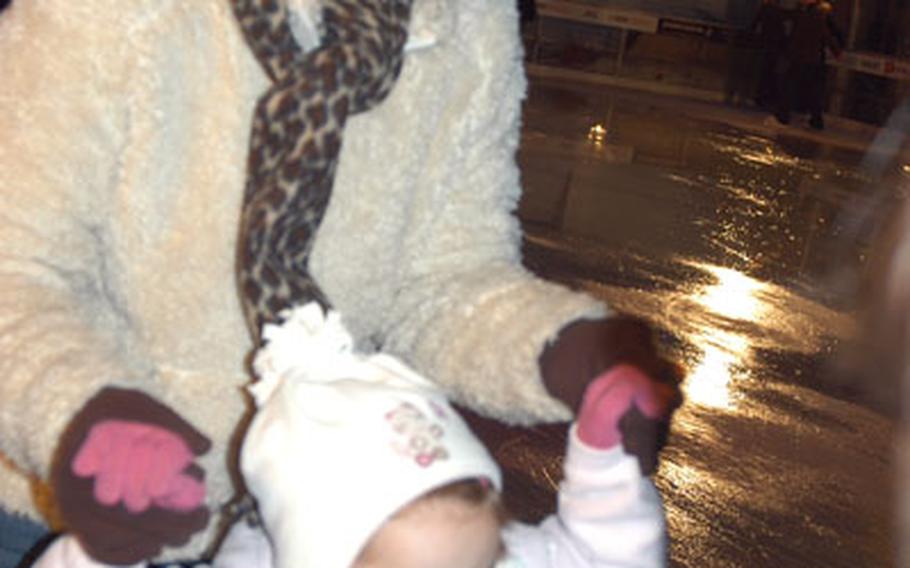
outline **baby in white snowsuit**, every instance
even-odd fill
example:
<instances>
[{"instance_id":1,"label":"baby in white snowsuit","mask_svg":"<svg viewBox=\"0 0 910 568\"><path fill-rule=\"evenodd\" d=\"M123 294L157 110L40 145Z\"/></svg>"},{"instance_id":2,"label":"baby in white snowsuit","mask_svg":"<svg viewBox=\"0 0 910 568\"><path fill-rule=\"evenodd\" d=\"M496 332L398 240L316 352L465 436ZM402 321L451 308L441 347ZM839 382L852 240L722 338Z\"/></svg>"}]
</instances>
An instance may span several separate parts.
<instances>
[{"instance_id":1,"label":"baby in white snowsuit","mask_svg":"<svg viewBox=\"0 0 910 568\"><path fill-rule=\"evenodd\" d=\"M659 386L630 366L614 367L591 385L569 437L564 480L559 491L559 512L536 527L507 521L498 497L502 487L499 468L437 387L388 355L359 355L336 313L325 316L315 304L293 311L281 326L266 326L266 344L254 362L260 380L251 389L259 408L243 443L240 465L248 487L258 501L262 528L239 522L233 527L214 560L213 568L535 568L664 567L666 550L662 505L653 483L641 473L637 459L623 452L617 421L633 404L645 415L658 416L665 401ZM36 567L101 568L83 555L76 540L64 536L39 561Z\"/></svg>"}]
</instances>

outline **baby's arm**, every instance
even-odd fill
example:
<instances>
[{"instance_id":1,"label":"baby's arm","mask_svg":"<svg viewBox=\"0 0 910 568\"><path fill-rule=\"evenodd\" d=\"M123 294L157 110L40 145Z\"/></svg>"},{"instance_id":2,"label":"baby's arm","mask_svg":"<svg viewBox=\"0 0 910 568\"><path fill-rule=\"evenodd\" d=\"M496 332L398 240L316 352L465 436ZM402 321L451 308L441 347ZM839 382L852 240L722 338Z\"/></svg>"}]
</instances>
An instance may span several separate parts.
<instances>
[{"instance_id":1,"label":"baby's arm","mask_svg":"<svg viewBox=\"0 0 910 568\"><path fill-rule=\"evenodd\" d=\"M558 514L550 517L537 527L517 524L508 526L503 534L506 546L522 568L592 568L661 567L665 565L666 545L664 518L660 497L650 479L641 475L636 458L626 454L619 447L608 450L599 450L588 447L578 440L573 428L565 467L566 477L560 489Z\"/></svg>"},{"instance_id":2,"label":"baby's arm","mask_svg":"<svg viewBox=\"0 0 910 568\"><path fill-rule=\"evenodd\" d=\"M250 527L247 523L240 521L232 527L219 548L210 568L272 568L272 556L269 542L263 531L259 528ZM30 568L148 568L147 564L137 564L130 567L108 565L97 562L87 555L76 538L71 535L65 535L55 540Z\"/></svg>"},{"instance_id":3,"label":"baby's arm","mask_svg":"<svg viewBox=\"0 0 910 568\"><path fill-rule=\"evenodd\" d=\"M53 542L31 566L31 568L129 568L127 567L115 567L100 563L94 560L87 554L74 536L65 534ZM133 568L137 568L145 565L134 565Z\"/></svg>"},{"instance_id":4,"label":"baby's arm","mask_svg":"<svg viewBox=\"0 0 910 568\"><path fill-rule=\"evenodd\" d=\"M606 373L592 383L585 395L578 421L571 429L565 467L565 478L560 489L558 514L547 519L539 526L511 525L504 532L505 545L514 558L512 565L524 568L658 568L666 564L666 544L664 515L659 495L650 479L642 473L638 459L624 449L623 438L629 425L664 418L676 403L672 398L673 394L632 367L620 366Z\"/></svg>"},{"instance_id":5,"label":"baby's arm","mask_svg":"<svg viewBox=\"0 0 910 568\"><path fill-rule=\"evenodd\" d=\"M212 563L212 568L273 568L272 555L270 543L261 527L251 527L246 521L238 521L230 530L221 545Z\"/></svg>"}]
</instances>

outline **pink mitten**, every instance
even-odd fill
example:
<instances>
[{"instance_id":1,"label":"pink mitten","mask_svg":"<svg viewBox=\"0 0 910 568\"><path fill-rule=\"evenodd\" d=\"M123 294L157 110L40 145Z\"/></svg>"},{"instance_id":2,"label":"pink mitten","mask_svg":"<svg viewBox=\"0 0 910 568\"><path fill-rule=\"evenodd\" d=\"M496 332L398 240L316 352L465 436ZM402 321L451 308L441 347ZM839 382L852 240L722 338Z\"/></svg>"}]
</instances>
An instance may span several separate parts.
<instances>
[{"instance_id":1,"label":"pink mitten","mask_svg":"<svg viewBox=\"0 0 910 568\"><path fill-rule=\"evenodd\" d=\"M157 556L165 546L180 546L209 524L210 513L203 500L205 471L196 463L187 460L204 455L211 448L211 442L191 424L171 409L143 392L107 386L85 403L72 419L60 437L49 478L62 524L78 539L80 545L94 560L107 565L132 565Z\"/></svg>"},{"instance_id":2,"label":"pink mitten","mask_svg":"<svg viewBox=\"0 0 910 568\"><path fill-rule=\"evenodd\" d=\"M205 485L185 472L195 457L187 443L178 434L159 426L122 420L111 419L101 421L92 426L86 441L79 449L72 463L72 472L82 478L95 477L94 496L101 505L113 506L122 501L130 513L141 513L152 505L172 511L187 512L201 506L205 495Z\"/></svg>"},{"instance_id":3,"label":"pink mitten","mask_svg":"<svg viewBox=\"0 0 910 568\"><path fill-rule=\"evenodd\" d=\"M620 427L620 420L634 407L647 418L654 420L661 420L671 404L672 390L655 381L636 367L624 363L609 369L591 382L585 393L577 419L577 435L586 445L600 449L609 449L620 443L624 439Z\"/></svg>"}]
</instances>

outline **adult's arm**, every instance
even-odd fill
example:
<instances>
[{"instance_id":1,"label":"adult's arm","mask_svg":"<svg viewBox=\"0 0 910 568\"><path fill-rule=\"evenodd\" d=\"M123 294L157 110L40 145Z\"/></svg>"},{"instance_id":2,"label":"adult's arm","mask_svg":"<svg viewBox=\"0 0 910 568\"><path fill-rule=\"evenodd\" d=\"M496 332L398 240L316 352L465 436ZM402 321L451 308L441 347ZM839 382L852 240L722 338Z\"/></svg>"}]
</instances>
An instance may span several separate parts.
<instances>
[{"instance_id":1,"label":"adult's arm","mask_svg":"<svg viewBox=\"0 0 910 568\"><path fill-rule=\"evenodd\" d=\"M538 359L547 344L568 324L577 320L604 318L607 308L592 298L538 278L521 265L521 228L514 214L521 192L519 171L515 159L519 138L521 105L526 89L515 2L462 2L452 32L439 45L413 57L448 59L436 62L448 71L448 83L438 84L438 92L426 96L444 101L430 119L440 125L422 154L428 173L417 190L419 197L403 207L410 224L401 259L401 278L391 310L387 313L384 347L398 354L448 389L455 399L483 413L515 424L570 419L572 409L550 395L542 382Z\"/></svg>"},{"instance_id":2,"label":"adult's arm","mask_svg":"<svg viewBox=\"0 0 910 568\"><path fill-rule=\"evenodd\" d=\"M116 267L108 253L111 243L104 219L116 205L106 199L121 170L118 153L129 118L121 95L123 82L129 80L129 61L121 56L129 50L98 48L119 32L102 15L92 18L87 8L66 8L63 2L23 3L0 21L0 127L3 137L0 153L0 287L0 451L24 471L46 478L57 442L70 419L98 390L110 385L132 386L147 373L128 362L123 341L131 334L131 321L117 294Z\"/></svg>"},{"instance_id":3,"label":"adult's arm","mask_svg":"<svg viewBox=\"0 0 910 568\"><path fill-rule=\"evenodd\" d=\"M601 364L621 361L598 338L625 335L605 326L610 310L590 296L538 278L521 265L521 228L514 214L522 190L515 156L519 140L521 104L526 88L515 3L480 0L426 0L415 5L410 32L439 38L406 55L404 69L387 101L372 111L350 118L331 203L317 236L310 265L315 277L358 340L394 353L443 386L454 399L488 416L514 423L569 420L587 383L605 369ZM577 359L577 373L564 367L567 351L595 351ZM634 334L644 338L640 359L656 359L649 334ZM593 328L578 322L598 322Z\"/></svg>"}]
</instances>

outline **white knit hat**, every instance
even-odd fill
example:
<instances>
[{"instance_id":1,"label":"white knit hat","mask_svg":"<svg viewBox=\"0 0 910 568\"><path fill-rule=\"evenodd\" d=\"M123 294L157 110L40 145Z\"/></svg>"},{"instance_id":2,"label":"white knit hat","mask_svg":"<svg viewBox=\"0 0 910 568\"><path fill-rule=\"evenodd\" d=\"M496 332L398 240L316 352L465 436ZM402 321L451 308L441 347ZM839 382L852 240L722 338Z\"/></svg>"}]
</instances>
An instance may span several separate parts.
<instances>
[{"instance_id":1,"label":"white knit hat","mask_svg":"<svg viewBox=\"0 0 910 568\"><path fill-rule=\"evenodd\" d=\"M316 303L288 312L284 325L264 327L265 346L256 356L254 367L261 380L250 388L259 407L241 448L241 467L250 491L257 498L265 527L273 542L276 568L349 568L370 538L389 517L421 495L451 482L472 478L487 478L497 489L501 488L500 470L438 388L391 356L356 354L352 340L335 312L325 315Z\"/></svg>"}]
</instances>

